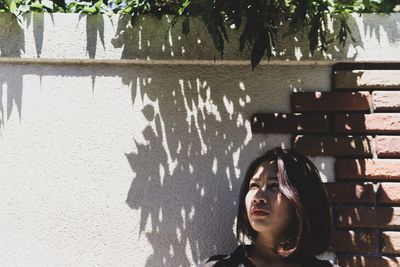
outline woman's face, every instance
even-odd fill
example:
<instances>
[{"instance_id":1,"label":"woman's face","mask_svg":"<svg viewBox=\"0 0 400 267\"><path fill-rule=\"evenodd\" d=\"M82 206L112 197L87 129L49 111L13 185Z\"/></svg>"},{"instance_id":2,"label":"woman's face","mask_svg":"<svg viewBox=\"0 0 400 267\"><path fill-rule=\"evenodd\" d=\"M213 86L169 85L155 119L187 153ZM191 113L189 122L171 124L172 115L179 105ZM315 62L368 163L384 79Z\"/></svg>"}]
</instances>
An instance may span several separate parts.
<instances>
[{"instance_id":1,"label":"woman's face","mask_svg":"<svg viewBox=\"0 0 400 267\"><path fill-rule=\"evenodd\" d=\"M283 234L284 234L292 219L291 205L288 199L280 192L277 174L278 169L275 161L265 161L258 167L249 182L249 190L245 199L247 214L250 224L255 231L259 234L265 233L274 238L278 238Z\"/></svg>"}]
</instances>

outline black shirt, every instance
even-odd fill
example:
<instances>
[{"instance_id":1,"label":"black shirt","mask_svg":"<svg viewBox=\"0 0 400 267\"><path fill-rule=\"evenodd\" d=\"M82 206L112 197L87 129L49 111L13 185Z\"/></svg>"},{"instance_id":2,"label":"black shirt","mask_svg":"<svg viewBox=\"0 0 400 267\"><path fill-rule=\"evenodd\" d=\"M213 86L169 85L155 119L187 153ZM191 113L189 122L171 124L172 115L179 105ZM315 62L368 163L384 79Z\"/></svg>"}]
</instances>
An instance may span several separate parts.
<instances>
[{"instance_id":1,"label":"black shirt","mask_svg":"<svg viewBox=\"0 0 400 267\"><path fill-rule=\"evenodd\" d=\"M252 261L248 257L248 251L255 246L249 245L239 245L234 251L234 252L228 255L219 255L213 256L208 259L204 260L198 267L256 267ZM334 266L328 261L318 260L316 257L313 257L301 264L302 267L330 267Z\"/></svg>"}]
</instances>

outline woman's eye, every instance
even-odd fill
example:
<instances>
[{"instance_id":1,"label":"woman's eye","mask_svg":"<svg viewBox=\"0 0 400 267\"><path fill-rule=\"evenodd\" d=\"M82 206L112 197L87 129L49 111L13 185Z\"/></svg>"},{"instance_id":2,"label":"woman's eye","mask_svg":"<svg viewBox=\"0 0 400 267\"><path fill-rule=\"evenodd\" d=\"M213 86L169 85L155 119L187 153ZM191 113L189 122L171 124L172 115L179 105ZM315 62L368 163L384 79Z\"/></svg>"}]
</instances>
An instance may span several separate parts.
<instances>
[{"instance_id":1,"label":"woman's eye","mask_svg":"<svg viewBox=\"0 0 400 267\"><path fill-rule=\"evenodd\" d=\"M258 186L258 184L256 183L250 183L250 188L257 188Z\"/></svg>"},{"instance_id":2,"label":"woman's eye","mask_svg":"<svg viewBox=\"0 0 400 267\"><path fill-rule=\"evenodd\" d=\"M272 183L268 185L268 188L272 190L273 191L278 191L279 189L279 184L277 183Z\"/></svg>"}]
</instances>

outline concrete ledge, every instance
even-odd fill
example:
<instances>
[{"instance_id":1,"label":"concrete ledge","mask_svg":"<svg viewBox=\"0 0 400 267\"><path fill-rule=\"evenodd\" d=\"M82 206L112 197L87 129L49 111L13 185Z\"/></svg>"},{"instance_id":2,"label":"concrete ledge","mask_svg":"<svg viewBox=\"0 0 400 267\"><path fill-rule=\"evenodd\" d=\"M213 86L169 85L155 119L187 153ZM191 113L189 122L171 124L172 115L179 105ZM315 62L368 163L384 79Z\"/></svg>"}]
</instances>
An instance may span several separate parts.
<instances>
[{"instance_id":1,"label":"concrete ledge","mask_svg":"<svg viewBox=\"0 0 400 267\"><path fill-rule=\"evenodd\" d=\"M56 65L129 65L215 65L238 66L251 66L250 60L170 60L166 59L154 60L130 59L81 59L59 58L29 58L7 57L0 57L0 64L11 64L26 65L30 64L35 65L35 64ZM263 61L258 65L263 66L273 65L282 66L331 66L336 62L328 61L311 61L313 60L301 61L275 60L268 61Z\"/></svg>"}]
</instances>

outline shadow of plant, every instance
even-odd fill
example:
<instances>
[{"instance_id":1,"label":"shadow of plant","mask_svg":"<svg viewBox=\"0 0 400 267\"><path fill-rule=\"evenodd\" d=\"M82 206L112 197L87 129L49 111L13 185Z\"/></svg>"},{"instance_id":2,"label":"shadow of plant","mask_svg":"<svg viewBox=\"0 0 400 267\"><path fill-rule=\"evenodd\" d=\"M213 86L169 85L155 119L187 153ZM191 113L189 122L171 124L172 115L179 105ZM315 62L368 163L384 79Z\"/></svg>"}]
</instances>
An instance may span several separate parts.
<instances>
[{"instance_id":1,"label":"shadow of plant","mask_svg":"<svg viewBox=\"0 0 400 267\"><path fill-rule=\"evenodd\" d=\"M22 100L23 84L22 80L23 74L17 74L15 73L11 74L0 70L0 111L1 115L0 120L0 129L5 126L5 110L2 99L5 90L7 90L7 106L6 117L9 118L13 110L15 105L18 111L19 118L21 119ZM25 50L24 32L19 26L15 17L10 14L0 16L0 25L5 25L0 31L0 53L2 57L21 57L21 53Z\"/></svg>"},{"instance_id":2,"label":"shadow of plant","mask_svg":"<svg viewBox=\"0 0 400 267\"><path fill-rule=\"evenodd\" d=\"M86 36L87 34L86 43L86 47L87 55L88 53L90 59L94 59L96 57L97 43L97 39L99 38L101 42L103 49L105 49L104 32L104 20L103 16L93 15L86 15Z\"/></svg>"},{"instance_id":3,"label":"shadow of plant","mask_svg":"<svg viewBox=\"0 0 400 267\"><path fill-rule=\"evenodd\" d=\"M238 179L242 167L238 165L239 155L243 147L243 140L248 134L244 125L237 125L237 120L241 113L240 108L233 110L232 100L218 93L215 82L198 79L180 79L179 88L163 91L162 95L155 95L151 88L162 88L162 80L151 82L134 94L134 105L147 100L150 104L143 103L143 113L149 124L142 132L142 138L135 140L137 151L126 155L132 169L136 175L128 192L127 203L132 209L141 209L140 232L145 234L155 251L147 260L146 266L189 266L191 261L198 262L212 253L220 252L221 248L230 249L236 244L235 237L232 230L236 211L236 196L240 183ZM225 134L227 127L236 132L232 135ZM226 107L214 104L214 102L226 103ZM219 96L226 100L216 100ZM236 154L236 166L234 159Z\"/></svg>"}]
</instances>

